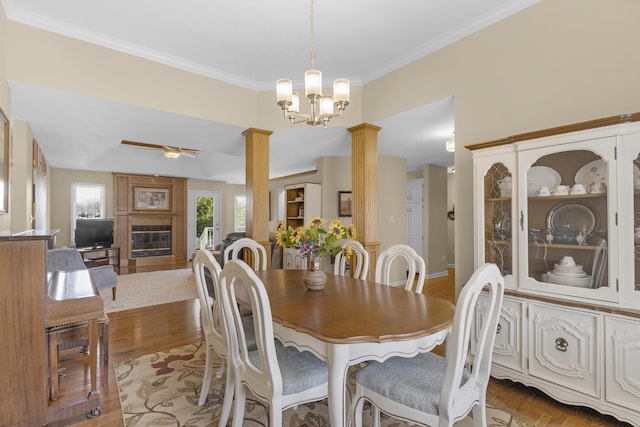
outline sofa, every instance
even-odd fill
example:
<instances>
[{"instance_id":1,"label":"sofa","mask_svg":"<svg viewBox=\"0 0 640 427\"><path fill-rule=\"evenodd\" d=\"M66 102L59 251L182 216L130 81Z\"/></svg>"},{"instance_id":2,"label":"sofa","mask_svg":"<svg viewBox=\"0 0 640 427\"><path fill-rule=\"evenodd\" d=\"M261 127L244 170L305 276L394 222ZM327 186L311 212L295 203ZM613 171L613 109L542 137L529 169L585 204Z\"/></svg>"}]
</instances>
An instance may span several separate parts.
<instances>
[{"instance_id":1,"label":"sofa","mask_svg":"<svg viewBox=\"0 0 640 427\"><path fill-rule=\"evenodd\" d=\"M86 267L81 255L76 249L63 248L61 249L52 249L48 250L47 259L47 274L48 278L56 271L71 271L87 269L95 283L98 290L101 294L111 288L113 301L116 299L117 279L117 275L111 265L105 265L89 268Z\"/></svg>"}]
</instances>

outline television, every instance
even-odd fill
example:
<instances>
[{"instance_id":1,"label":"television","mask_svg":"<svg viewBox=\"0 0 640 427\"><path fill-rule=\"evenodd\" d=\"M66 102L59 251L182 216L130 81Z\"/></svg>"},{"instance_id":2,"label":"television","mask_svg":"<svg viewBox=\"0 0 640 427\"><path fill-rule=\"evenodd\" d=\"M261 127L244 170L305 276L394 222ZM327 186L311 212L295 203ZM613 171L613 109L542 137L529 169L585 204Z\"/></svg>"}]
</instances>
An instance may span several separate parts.
<instances>
[{"instance_id":1,"label":"television","mask_svg":"<svg viewBox=\"0 0 640 427\"><path fill-rule=\"evenodd\" d=\"M75 237L75 244L77 248L96 248L111 247L113 244L113 237L114 223L113 219L87 219L79 218L76 220Z\"/></svg>"}]
</instances>

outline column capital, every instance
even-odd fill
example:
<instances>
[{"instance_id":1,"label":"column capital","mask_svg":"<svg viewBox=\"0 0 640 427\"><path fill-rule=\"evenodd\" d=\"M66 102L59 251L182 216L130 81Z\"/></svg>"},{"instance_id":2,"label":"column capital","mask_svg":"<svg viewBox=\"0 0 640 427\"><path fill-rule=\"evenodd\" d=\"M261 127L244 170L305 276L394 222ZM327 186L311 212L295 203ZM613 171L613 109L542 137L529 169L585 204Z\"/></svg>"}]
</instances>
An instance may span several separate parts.
<instances>
[{"instance_id":1,"label":"column capital","mask_svg":"<svg viewBox=\"0 0 640 427\"><path fill-rule=\"evenodd\" d=\"M268 136L272 134L274 132L272 131L255 128L249 128L242 132L243 137L244 136L247 136L251 134L258 133L264 134L264 135Z\"/></svg>"},{"instance_id":2,"label":"column capital","mask_svg":"<svg viewBox=\"0 0 640 427\"><path fill-rule=\"evenodd\" d=\"M358 125L357 125L347 129L348 131L353 133L354 132L363 130L367 130L380 131L382 128L378 126L371 124L367 123L363 123Z\"/></svg>"}]
</instances>

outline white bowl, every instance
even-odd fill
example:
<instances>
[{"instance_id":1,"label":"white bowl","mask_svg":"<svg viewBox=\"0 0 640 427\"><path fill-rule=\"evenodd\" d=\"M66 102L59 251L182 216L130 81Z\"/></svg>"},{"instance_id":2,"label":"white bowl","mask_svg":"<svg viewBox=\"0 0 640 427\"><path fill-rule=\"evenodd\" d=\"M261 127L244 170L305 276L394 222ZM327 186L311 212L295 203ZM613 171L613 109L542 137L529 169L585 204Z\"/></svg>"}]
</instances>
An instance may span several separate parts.
<instances>
[{"instance_id":1,"label":"white bowl","mask_svg":"<svg viewBox=\"0 0 640 427\"><path fill-rule=\"evenodd\" d=\"M565 256L560 260L559 264L564 267L575 267L576 265L575 260L570 256Z\"/></svg>"}]
</instances>

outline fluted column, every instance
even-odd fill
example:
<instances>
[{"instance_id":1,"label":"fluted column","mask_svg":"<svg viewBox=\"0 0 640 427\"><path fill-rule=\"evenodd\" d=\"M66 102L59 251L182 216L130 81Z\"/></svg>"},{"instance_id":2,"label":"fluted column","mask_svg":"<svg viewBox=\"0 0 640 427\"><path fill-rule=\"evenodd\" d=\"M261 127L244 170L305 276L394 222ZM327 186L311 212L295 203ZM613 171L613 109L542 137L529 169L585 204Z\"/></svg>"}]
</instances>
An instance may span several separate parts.
<instances>
[{"instance_id":1,"label":"fluted column","mask_svg":"<svg viewBox=\"0 0 640 427\"><path fill-rule=\"evenodd\" d=\"M267 254L267 268L271 269L271 246L269 239L269 136L274 132L270 131L250 128L241 133L245 136L246 146L246 236L250 237L264 246ZM253 260L248 259L249 253L245 253L245 260L252 264Z\"/></svg>"},{"instance_id":2,"label":"fluted column","mask_svg":"<svg viewBox=\"0 0 640 427\"><path fill-rule=\"evenodd\" d=\"M378 240L377 219L378 206L377 202L378 186L378 168L377 135L381 128L371 124L365 123L348 129L352 136L352 221L358 232L358 240L369 253L370 257L368 280L374 281L375 270L380 244Z\"/></svg>"}]
</instances>

